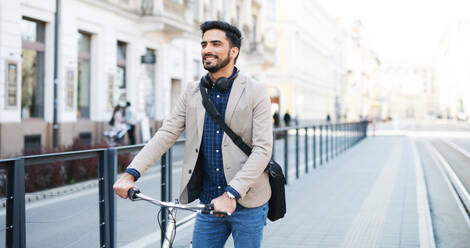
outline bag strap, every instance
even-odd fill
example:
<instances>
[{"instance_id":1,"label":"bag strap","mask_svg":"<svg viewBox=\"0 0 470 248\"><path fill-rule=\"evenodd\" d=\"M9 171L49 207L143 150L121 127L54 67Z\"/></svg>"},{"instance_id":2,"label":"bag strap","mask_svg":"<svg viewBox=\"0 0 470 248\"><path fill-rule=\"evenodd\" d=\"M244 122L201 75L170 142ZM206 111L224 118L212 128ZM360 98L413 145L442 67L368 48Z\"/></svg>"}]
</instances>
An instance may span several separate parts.
<instances>
[{"instance_id":1,"label":"bag strap","mask_svg":"<svg viewBox=\"0 0 470 248\"><path fill-rule=\"evenodd\" d=\"M241 139L241 137L234 133L227 125L213 103L209 98L207 93L203 85L199 83L199 87L202 97L202 102L204 107L209 114L212 119L221 126L224 131L241 150L248 156L250 156L251 152L252 149Z\"/></svg>"}]
</instances>

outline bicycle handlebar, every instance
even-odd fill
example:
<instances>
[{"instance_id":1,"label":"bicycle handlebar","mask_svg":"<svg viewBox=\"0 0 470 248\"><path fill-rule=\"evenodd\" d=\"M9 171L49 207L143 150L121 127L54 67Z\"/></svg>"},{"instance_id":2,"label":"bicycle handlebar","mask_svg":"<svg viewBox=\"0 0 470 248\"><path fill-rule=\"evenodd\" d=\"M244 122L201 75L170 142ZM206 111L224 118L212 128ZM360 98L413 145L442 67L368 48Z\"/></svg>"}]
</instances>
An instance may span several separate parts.
<instances>
[{"instance_id":1,"label":"bicycle handlebar","mask_svg":"<svg viewBox=\"0 0 470 248\"><path fill-rule=\"evenodd\" d=\"M218 214L225 216L230 216L231 214L226 212L216 211L214 211L214 205L212 204L200 204L193 206L182 204L170 202L167 202L159 201L155 199L149 197L142 194L138 188L132 188L128 190L128 196L131 201L144 200L158 206L162 207L175 208L185 210L202 213L203 214L210 214L214 215Z\"/></svg>"}]
</instances>

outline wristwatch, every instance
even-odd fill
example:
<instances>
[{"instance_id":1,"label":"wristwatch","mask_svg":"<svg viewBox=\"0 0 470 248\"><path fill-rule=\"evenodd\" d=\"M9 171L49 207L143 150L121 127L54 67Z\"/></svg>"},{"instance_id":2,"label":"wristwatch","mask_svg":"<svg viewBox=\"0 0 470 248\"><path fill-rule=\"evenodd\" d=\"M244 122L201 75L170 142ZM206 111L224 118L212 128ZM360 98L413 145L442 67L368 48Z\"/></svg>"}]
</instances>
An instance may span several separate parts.
<instances>
[{"instance_id":1,"label":"wristwatch","mask_svg":"<svg viewBox=\"0 0 470 248\"><path fill-rule=\"evenodd\" d=\"M226 191L227 194L230 199L236 199L236 198L233 194L228 191Z\"/></svg>"}]
</instances>

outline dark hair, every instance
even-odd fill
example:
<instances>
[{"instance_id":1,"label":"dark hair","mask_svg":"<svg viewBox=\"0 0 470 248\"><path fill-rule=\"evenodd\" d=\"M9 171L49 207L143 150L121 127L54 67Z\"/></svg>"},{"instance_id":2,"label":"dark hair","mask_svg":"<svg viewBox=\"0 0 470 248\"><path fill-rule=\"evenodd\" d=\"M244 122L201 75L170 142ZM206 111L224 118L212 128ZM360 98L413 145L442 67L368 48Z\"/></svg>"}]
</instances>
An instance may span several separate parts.
<instances>
[{"instance_id":1,"label":"dark hair","mask_svg":"<svg viewBox=\"0 0 470 248\"><path fill-rule=\"evenodd\" d=\"M225 32L226 36L230 42L231 47L236 46L240 51L242 36L240 31L237 27L226 22L221 21L211 20L212 21L207 21L201 24L200 27L203 36L207 30L217 29L221 30ZM237 61L238 55L235 59L235 63Z\"/></svg>"}]
</instances>

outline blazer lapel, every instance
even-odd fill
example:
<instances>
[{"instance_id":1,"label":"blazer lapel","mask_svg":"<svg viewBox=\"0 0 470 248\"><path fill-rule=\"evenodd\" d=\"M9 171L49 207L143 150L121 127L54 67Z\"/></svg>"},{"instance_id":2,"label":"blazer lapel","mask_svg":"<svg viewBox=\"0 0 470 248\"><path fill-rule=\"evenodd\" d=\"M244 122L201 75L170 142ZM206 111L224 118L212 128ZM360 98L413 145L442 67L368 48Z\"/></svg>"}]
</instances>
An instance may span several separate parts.
<instances>
[{"instance_id":1,"label":"blazer lapel","mask_svg":"<svg viewBox=\"0 0 470 248\"><path fill-rule=\"evenodd\" d=\"M196 95L196 103L197 125L197 133L199 141L203 140L202 139L204 124L205 113L206 113L205 109L202 103L202 97L198 87L198 89Z\"/></svg>"},{"instance_id":2,"label":"blazer lapel","mask_svg":"<svg viewBox=\"0 0 470 248\"><path fill-rule=\"evenodd\" d=\"M232 87L228 101L224 119L226 124L230 127L230 123L235 109L243 93L245 88L246 78L244 75L239 74L233 83ZM224 135L223 140L225 140L226 135Z\"/></svg>"}]
</instances>

